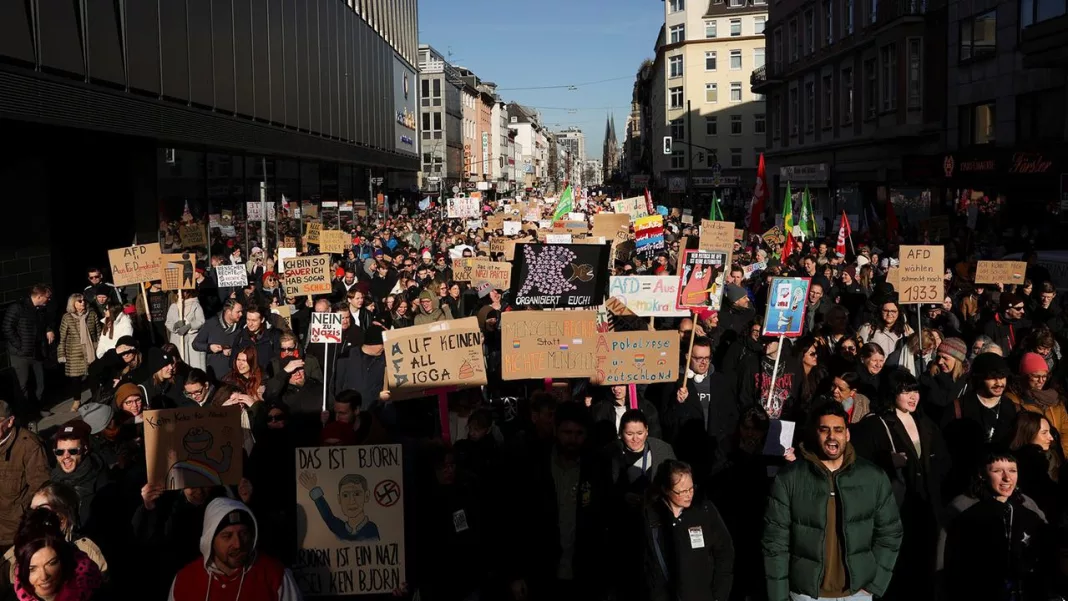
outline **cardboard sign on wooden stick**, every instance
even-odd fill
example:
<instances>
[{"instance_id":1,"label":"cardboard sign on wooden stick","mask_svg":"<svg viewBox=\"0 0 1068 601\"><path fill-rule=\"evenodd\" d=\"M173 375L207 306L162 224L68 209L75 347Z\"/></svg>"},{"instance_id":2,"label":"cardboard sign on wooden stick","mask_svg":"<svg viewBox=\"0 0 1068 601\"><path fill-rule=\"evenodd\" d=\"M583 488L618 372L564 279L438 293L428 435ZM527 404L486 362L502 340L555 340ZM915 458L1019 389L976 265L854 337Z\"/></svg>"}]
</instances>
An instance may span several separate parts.
<instances>
[{"instance_id":1,"label":"cardboard sign on wooden stick","mask_svg":"<svg viewBox=\"0 0 1068 601\"><path fill-rule=\"evenodd\" d=\"M201 407L144 411L144 433L147 473L147 481L152 484L163 485L169 490L179 490L189 487L207 487L239 484L242 476L244 438L241 423L241 409L235 406L223 407Z\"/></svg>"},{"instance_id":2,"label":"cardboard sign on wooden stick","mask_svg":"<svg viewBox=\"0 0 1068 601\"><path fill-rule=\"evenodd\" d=\"M154 280L161 280L163 276L163 269L160 246L158 243L141 244L123 248L109 250L108 254L112 273L112 283L117 286L135 285Z\"/></svg>"},{"instance_id":3,"label":"cardboard sign on wooden stick","mask_svg":"<svg viewBox=\"0 0 1068 601\"><path fill-rule=\"evenodd\" d=\"M161 255L163 266L163 276L161 280L162 289L166 291L196 289L195 269L196 255L191 253L165 254Z\"/></svg>"}]
</instances>

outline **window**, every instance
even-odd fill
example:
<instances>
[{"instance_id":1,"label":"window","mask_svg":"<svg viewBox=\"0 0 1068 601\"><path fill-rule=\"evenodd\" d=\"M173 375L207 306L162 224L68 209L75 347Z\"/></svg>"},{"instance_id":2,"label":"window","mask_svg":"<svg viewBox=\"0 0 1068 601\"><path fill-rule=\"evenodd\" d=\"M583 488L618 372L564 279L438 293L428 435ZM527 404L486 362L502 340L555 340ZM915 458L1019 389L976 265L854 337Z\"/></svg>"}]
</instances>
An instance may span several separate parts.
<instances>
[{"instance_id":1,"label":"window","mask_svg":"<svg viewBox=\"0 0 1068 601\"><path fill-rule=\"evenodd\" d=\"M789 90L789 111L788 118L790 131L792 136L796 136L798 132L798 91L796 87Z\"/></svg>"},{"instance_id":2,"label":"window","mask_svg":"<svg viewBox=\"0 0 1068 601\"><path fill-rule=\"evenodd\" d=\"M669 72L669 77L674 78L683 76L683 56L679 55L680 56L672 56L668 58Z\"/></svg>"},{"instance_id":3,"label":"window","mask_svg":"<svg viewBox=\"0 0 1068 601\"><path fill-rule=\"evenodd\" d=\"M1022 28L1044 21L1061 16L1066 15L1066 4L1065 0L1021 0L1020 7L1019 26Z\"/></svg>"},{"instance_id":4,"label":"window","mask_svg":"<svg viewBox=\"0 0 1068 601\"><path fill-rule=\"evenodd\" d=\"M737 8L744 7L745 3L745 0L728 0L728 6L732 8Z\"/></svg>"},{"instance_id":5,"label":"window","mask_svg":"<svg viewBox=\"0 0 1068 601\"><path fill-rule=\"evenodd\" d=\"M833 13L833 0L823 0L822 5L822 13L824 24L824 45L832 45L834 40Z\"/></svg>"},{"instance_id":6,"label":"window","mask_svg":"<svg viewBox=\"0 0 1068 601\"><path fill-rule=\"evenodd\" d=\"M742 165L742 148L730 148L730 166L734 168L741 167Z\"/></svg>"},{"instance_id":7,"label":"window","mask_svg":"<svg viewBox=\"0 0 1068 601\"><path fill-rule=\"evenodd\" d=\"M870 23L874 25L877 21L878 13L878 0L870 0Z\"/></svg>"},{"instance_id":8,"label":"window","mask_svg":"<svg viewBox=\"0 0 1068 601\"><path fill-rule=\"evenodd\" d=\"M731 135L741 135L743 130L742 117L741 115L730 115L730 130Z\"/></svg>"},{"instance_id":9,"label":"window","mask_svg":"<svg viewBox=\"0 0 1068 601\"><path fill-rule=\"evenodd\" d=\"M669 122L671 135L674 141L685 141L685 128L684 119L678 118Z\"/></svg>"},{"instance_id":10,"label":"window","mask_svg":"<svg viewBox=\"0 0 1068 601\"><path fill-rule=\"evenodd\" d=\"M432 114L433 116L433 125L432 123L433 136L431 136L435 139L442 139L442 113L437 112Z\"/></svg>"},{"instance_id":11,"label":"window","mask_svg":"<svg viewBox=\"0 0 1068 601\"><path fill-rule=\"evenodd\" d=\"M775 72L781 72L783 59L783 45L782 30L778 28L774 33L773 39L774 47L774 52L773 57Z\"/></svg>"},{"instance_id":12,"label":"window","mask_svg":"<svg viewBox=\"0 0 1068 601\"><path fill-rule=\"evenodd\" d=\"M679 109L683 107L683 87L682 86L669 88L669 94L670 108L675 109Z\"/></svg>"},{"instance_id":13,"label":"window","mask_svg":"<svg viewBox=\"0 0 1068 601\"><path fill-rule=\"evenodd\" d=\"M854 30L854 0L843 0L843 37L852 35Z\"/></svg>"},{"instance_id":14,"label":"window","mask_svg":"<svg viewBox=\"0 0 1068 601\"><path fill-rule=\"evenodd\" d=\"M753 1L754 6L763 6L767 5L767 0L754 0L754 3Z\"/></svg>"},{"instance_id":15,"label":"window","mask_svg":"<svg viewBox=\"0 0 1068 601\"><path fill-rule=\"evenodd\" d=\"M805 85L805 132L811 132L814 130L815 118L815 82L807 82Z\"/></svg>"},{"instance_id":16,"label":"window","mask_svg":"<svg viewBox=\"0 0 1068 601\"><path fill-rule=\"evenodd\" d=\"M434 79L433 81L432 106L442 106L442 93L441 86L442 82L441 79Z\"/></svg>"},{"instance_id":17,"label":"window","mask_svg":"<svg viewBox=\"0 0 1068 601\"><path fill-rule=\"evenodd\" d=\"M799 52L798 25L796 19L789 22L789 41L788 41L790 48L790 62L794 62L798 60L799 56Z\"/></svg>"},{"instance_id":18,"label":"window","mask_svg":"<svg viewBox=\"0 0 1068 601\"><path fill-rule=\"evenodd\" d=\"M896 108L897 80L897 65L896 44L889 44L880 49L881 76L880 87L882 94L882 111L890 111Z\"/></svg>"},{"instance_id":19,"label":"window","mask_svg":"<svg viewBox=\"0 0 1068 601\"><path fill-rule=\"evenodd\" d=\"M815 48L814 12L809 10L804 12L804 25L805 29L804 36L804 54L808 55L814 52Z\"/></svg>"},{"instance_id":20,"label":"window","mask_svg":"<svg viewBox=\"0 0 1068 601\"><path fill-rule=\"evenodd\" d=\"M714 103L718 102L718 88L716 83L713 82L705 84L705 103Z\"/></svg>"},{"instance_id":21,"label":"window","mask_svg":"<svg viewBox=\"0 0 1068 601\"><path fill-rule=\"evenodd\" d=\"M705 71L716 71L717 66L717 53L714 51L705 51Z\"/></svg>"},{"instance_id":22,"label":"window","mask_svg":"<svg viewBox=\"0 0 1068 601\"><path fill-rule=\"evenodd\" d=\"M844 68L841 73L842 103L841 111L842 125L848 125L852 123L853 119L854 96L853 91L853 68Z\"/></svg>"},{"instance_id":23,"label":"window","mask_svg":"<svg viewBox=\"0 0 1068 601\"><path fill-rule=\"evenodd\" d=\"M907 42L908 55L907 104L907 109L918 109L922 108L922 97L923 75L922 58L923 50L921 38L909 38Z\"/></svg>"},{"instance_id":24,"label":"window","mask_svg":"<svg viewBox=\"0 0 1068 601\"><path fill-rule=\"evenodd\" d=\"M431 114L428 112L422 112L422 124L421 137L424 139L430 139L432 134L431 133Z\"/></svg>"},{"instance_id":25,"label":"window","mask_svg":"<svg viewBox=\"0 0 1068 601\"><path fill-rule=\"evenodd\" d=\"M754 19L754 35L760 35L764 34L765 27L767 18L766 16L756 16Z\"/></svg>"},{"instance_id":26,"label":"window","mask_svg":"<svg viewBox=\"0 0 1068 601\"><path fill-rule=\"evenodd\" d=\"M772 97L771 107L772 133L773 139L777 140L781 138L782 132L782 117L781 96L776 95Z\"/></svg>"},{"instance_id":27,"label":"window","mask_svg":"<svg viewBox=\"0 0 1068 601\"><path fill-rule=\"evenodd\" d=\"M831 129L833 122L833 84L831 75L825 75L822 79L822 104L821 108L823 117L822 123L824 129Z\"/></svg>"},{"instance_id":28,"label":"window","mask_svg":"<svg viewBox=\"0 0 1068 601\"><path fill-rule=\"evenodd\" d=\"M756 48L753 52L753 57L754 69L757 69L765 65L765 48Z\"/></svg>"},{"instance_id":29,"label":"window","mask_svg":"<svg viewBox=\"0 0 1068 601\"><path fill-rule=\"evenodd\" d=\"M683 169L687 167L686 160L685 150L679 149L674 149L670 158L670 165L672 169Z\"/></svg>"},{"instance_id":30,"label":"window","mask_svg":"<svg viewBox=\"0 0 1068 601\"><path fill-rule=\"evenodd\" d=\"M730 70L740 70L742 67L742 50L730 50Z\"/></svg>"},{"instance_id":31,"label":"window","mask_svg":"<svg viewBox=\"0 0 1068 601\"><path fill-rule=\"evenodd\" d=\"M670 12L679 12L685 10L685 0L670 0L669 4Z\"/></svg>"},{"instance_id":32,"label":"window","mask_svg":"<svg viewBox=\"0 0 1068 601\"><path fill-rule=\"evenodd\" d=\"M742 102L742 82L730 82L730 102Z\"/></svg>"},{"instance_id":33,"label":"window","mask_svg":"<svg viewBox=\"0 0 1068 601\"><path fill-rule=\"evenodd\" d=\"M718 135L718 124L716 116L705 116L706 134L708 136L714 136Z\"/></svg>"},{"instance_id":34,"label":"window","mask_svg":"<svg viewBox=\"0 0 1068 601\"><path fill-rule=\"evenodd\" d=\"M730 37L738 37L742 35L742 27L740 18L730 19Z\"/></svg>"},{"instance_id":35,"label":"window","mask_svg":"<svg viewBox=\"0 0 1068 601\"><path fill-rule=\"evenodd\" d=\"M960 21L960 50L959 61L964 62L972 60L980 60L992 57L996 54L996 18L995 10Z\"/></svg>"},{"instance_id":36,"label":"window","mask_svg":"<svg viewBox=\"0 0 1068 601\"><path fill-rule=\"evenodd\" d=\"M995 142L996 111L994 102L960 107L959 131L960 135L960 146L964 147L976 144L991 144Z\"/></svg>"},{"instance_id":37,"label":"window","mask_svg":"<svg viewBox=\"0 0 1068 601\"><path fill-rule=\"evenodd\" d=\"M685 41L685 25L681 24L670 27L670 44L679 43Z\"/></svg>"},{"instance_id":38,"label":"window","mask_svg":"<svg viewBox=\"0 0 1068 601\"><path fill-rule=\"evenodd\" d=\"M705 35L706 39L713 39L717 37L717 21L714 20L710 21L705 21Z\"/></svg>"},{"instance_id":39,"label":"window","mask_svg":"<svg viewBox=\"0 0 1068 601\"><path fill-rule=\"evenodd\" d=\"M877 101L876 97L877 87L877 82L876 63L875 59L864 60L864 88L865 118L869 119L875 116L877 108Z\"/></svg>"},{"instance_id":40,"label":"window","mask_svg":"<svg viewBox=\"0 0 1068 601\"><path fill-rule=\"evenodd\" d=\"M421 84L421 106L427 107L430 106L430 79L422 79Z\"/></svg>"},{"instance_id":41,"label":"window","mask_svg":"<svg viewBox=\"0 0 1068 601\"><path fill-rule=\"evenodd\" d=\"M765 114L754 114L754 133L759 134L766 134L766 118Z\"/></svg>"}]
</instances>

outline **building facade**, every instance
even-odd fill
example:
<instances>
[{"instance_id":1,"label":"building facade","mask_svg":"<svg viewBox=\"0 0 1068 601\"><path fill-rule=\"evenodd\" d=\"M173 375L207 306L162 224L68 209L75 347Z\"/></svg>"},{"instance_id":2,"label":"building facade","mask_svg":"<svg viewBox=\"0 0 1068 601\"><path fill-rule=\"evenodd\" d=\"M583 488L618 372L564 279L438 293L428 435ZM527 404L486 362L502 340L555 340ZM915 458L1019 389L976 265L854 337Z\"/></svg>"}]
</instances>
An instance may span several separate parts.
<instances>
[{"instance_id":1,"label":"building facade","mask_svg":"<svg viewBox=\"0 0 1068 601\"><path fill-rule=\"evenodd\" d=\"M586 154L585 137L580 128L570 127L556 134L556 141L567 153L564 171L564 179L574 186L587 185L583 178Z\"/></svg>"},{"instance_id":2,"label":"building facade","mask_svg":"<svg viewBox=\"0 0 1068 601\"><path fill-rule=\"evenodd\" d=\"M620 147L617 138L613 115L607 118L602 153L602 179L605 183L614 181L619 169L620 161Z\"/></svg>"},{"instance_id":3,"label":"building facade","mask_svg":"<svg viewBox=\"0 0 1068 601\"><path fill-rule=\"evenodd\" d=\"M549 166L549 138L537 112L512 101L508 106L508 127L514 132L516 179L516 188L527 190L543 189L549 182L548 172Z\"/></svg>"},{"instance_id":4,"label":"building facade","mask_svg":"<svg viewBox=\"0 0 1068 601\"><path fill-rule=\"evenodd\" d=\"M458 70L446 61L443 55L429 45L421 44L418 49L421 92L421 124L420 133L422 152L420 189L430 193L440 193L461 184L465 177L462 86L463 81Z\"/></svg>"},{"instance_id":5,"label":"building facade","mask_svg":"<svg viewBox=\"0 0 1068 601\"><path fill-rule=\"evenodd\" d=\"M943 144L946 97L946 6L944 0L859 2L855 0L783 0L773 4L767 26L769 62L752 74L753 90L768 97L767 167L769 188L777 206L788 182L795 192L807 186L812 191L819 224L825 227L841 209L852 215L885 215L885 203L889 197L915 217L921 217L936 191L912 172L913 156L937 156Z\"/></svg>"},{"instance_id":6,"label":"building facade","mask_svg":"<svg viewBox=\"0 0 1068 601\"><path fill-rule=\"evenodd\" d=\"M722 198L725 206L740 206L750 197L759 155L765 148L766 113L764 97L751 91L748 82L749 74L765 62L764 28L767 18L766 0L664 0L664 25L657 38L652 80L651 134L654 142L652 156L653 188L678 205L688 196L693 203L706 204L715 196ZM671 155L663 153L663 138L672 137Z\"/></svg>"}]
</instances>

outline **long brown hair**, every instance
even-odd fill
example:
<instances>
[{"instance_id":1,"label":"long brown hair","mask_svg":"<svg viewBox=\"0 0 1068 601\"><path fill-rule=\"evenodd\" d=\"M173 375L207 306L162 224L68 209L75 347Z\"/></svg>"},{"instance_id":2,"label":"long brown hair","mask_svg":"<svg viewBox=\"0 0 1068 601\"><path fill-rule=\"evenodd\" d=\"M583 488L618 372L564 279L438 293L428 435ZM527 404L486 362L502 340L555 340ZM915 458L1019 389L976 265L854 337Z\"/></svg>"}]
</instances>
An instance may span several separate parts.
<instances>
[{"instance_id":1,"label":"long brown hair","mask_svg":"<svg viewBox=\"0 0 1068 601\"><path fill-rule=\"evenodd\" d=\"M239 355L244 355L245 359L249 366L249 374L246 378L240 374L235 367L224 379L225 382L235 385L238 388L245 394L255 397L259 396L259 387L261 386L263 378L263 372L258 363L257 351L255 346L249 345L240 350L234 355L235 359Z\"/></svg>"},{"instance_id":2,"label":"long brown hair","mask_svg":"<svg viewBox=\"0 0 1068 601\"><path fill-rule=\"evenodd\" d=\"M1016 417L1014 436L1010 444L1010 450L1015 451L1032 444L1040 430L1042 421L1045 421L1053 434L1054 430L1052 424L1041 414L1026 410L1021 410ZM1054 482L1058 480L1061 462L1059 454L1052 450L1042 452L1047 460L1047 473ZM1055 438L1053 444L1060 442Z\"/></svg>"}]
</instances>

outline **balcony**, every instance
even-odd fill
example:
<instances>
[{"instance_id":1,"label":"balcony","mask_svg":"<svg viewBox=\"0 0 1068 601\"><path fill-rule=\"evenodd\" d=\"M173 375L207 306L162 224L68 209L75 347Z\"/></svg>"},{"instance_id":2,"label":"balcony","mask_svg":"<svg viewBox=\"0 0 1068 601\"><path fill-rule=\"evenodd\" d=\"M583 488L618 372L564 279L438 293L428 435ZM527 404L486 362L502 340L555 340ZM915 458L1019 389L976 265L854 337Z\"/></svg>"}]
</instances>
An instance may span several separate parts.
<instances>
[{"instance_id":1,"label":"balcony","mask_svg":"<svg viewBox=\"0 0 1068 601\"><path fill-rule=\"evenodd\" d=\"M777 73L770 69L771 64L765 64L752 72L750 77L751 91L754 93L764 94L768 90L781 83Z\"/></svg>"},{"instance_id":2,"label":"balcony","mask_svg":"<svg viewBox=\"0 0 1068 601\"><path fill-rule=\"evenodd\" d=\"M1038 68L1045 67L1064 68L1068 63L1068 15L1062 15L1057 17L1038 22L1023 28L1021 34L1019 48L1024 56L1023 65L1027 68Z\"/></svg>"}]
</instances>

